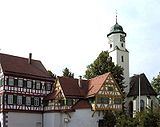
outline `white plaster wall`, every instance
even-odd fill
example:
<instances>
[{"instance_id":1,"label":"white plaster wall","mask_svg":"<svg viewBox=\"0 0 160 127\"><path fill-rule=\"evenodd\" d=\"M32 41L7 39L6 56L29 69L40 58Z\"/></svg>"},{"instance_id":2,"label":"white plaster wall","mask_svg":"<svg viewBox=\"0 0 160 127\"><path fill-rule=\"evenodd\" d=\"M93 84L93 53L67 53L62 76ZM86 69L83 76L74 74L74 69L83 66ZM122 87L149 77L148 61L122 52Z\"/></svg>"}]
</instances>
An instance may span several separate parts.
<instances>
[{"instance_id":1,"label":"white plaster wall","mask_svg":"<svg viewBox=\"0 0 160 127\"><path fill-rule=\"evenodd\" d=\"M101 115L100 117L96 111L96 113L93 115L93 113L95 113L89 109L78 109L80 110L76 110L76 112L72 113L71 116L70 123L69 121L68 126L65 127L98 127L98 120L103 118L102 113L99 115ZM93 116L92 118L92 114Z\"/></svg>"},{"instance_id":2,"label":"white plaster wall","mask_svg":"<svg viewBox=\"0 0 160 127\"><path fill-rule=\"evenodd\" d=\"M65 114L61 113L45 113L43 114L44 122L44 127L63 127L64 126L63 123L64 125L63 118Z\"/></svg>"},{"instance_id":3,"label":"white plaster wall","mask_svg":"<svg viewBox=\"0 0 160 127\"><path fill-rule=\"evenodd\" d=\"M42 127L42 114L28 113L22 113L8 112L8 127ZM41 122L41 126L40 124Z\"/></svg>"},{"instance_id":4,"label":"white plaster wall","mask_svg":"<svg viewBox=\"0 0 160 127\"><path fill-rule=\"evenodd\" d=\"M112 60L116 66L118 64L120 66L124 69L124 79L125 77L124 81L124 85L128 87L125 88L125 92L128 93L129 91L129 86L130 88L129 81L129 53L125 51L117 50L115 50L109 53L109 54L112 58ZM121 56L123 56L124 62L121 61Z\"/></svg>"},{"instance_id":5,"label":"white plaster wall","mask_svg":"<svg viewBox=\"0 0 160 127\"><path fill-rule=\"evenodd\" d=\"M3 113L0 113L0 123L1 125L0 126L3 127Z\"/></svg>"},{"instance_id":6,"label":"white plaster wall","mask_svg":"<svg viewBox=\"0 0 160 127\"><path fill-rule=\"evenodd\" d=\"M153 108L156 108L158 105L158 99L154 96L150 96L151 99L148 99L147 96L141 96L140 99L143 100L144 100L145 106L146 107L151 107L151 100L153 100ZM139 98L137 95L137 97L134 101L133 98L134 97L131 97L127 98L127 107L129 103L131 101L133 101L133 107L133 111L136 112L139 110Z\"/></svg>"},{"instance_id":7,"label":"white plaster wall","mask_svg":"<svg viewBox=\"0 0 160 127\"><path fill-rule=\"evenodd\" d=\"M120 33L116 33L111 35L108 37L109 42L108 40L108 44L110 45L111 43L112 45L111 49L110 46L107 46L110 48L108 50L109 52L114 50L114 47L117 46L121 49L119 50L125 50L125 43L123 42L120 42L120 35L126 36L125 35L125 34ZM121 43L123 43L124 46L122 48Z\"/></svg>"},{"instance_id":8,"label":"white plaster wall","mask_svg":"<svg viewBox=\"0 0 160 127\"><path fill-rule=\"evenodd\" d=\"M95 113L89 109L78 109L80 110L76 110L76 112L70 112L69 115L68 115L64 113L63 114L61 113L45 113L44 116L44 127L98 127L98 120L103 118L102 112L99 117L97 111L94 115L92 114ZM68 119L68 122L64 122L66 121L63 119ZM91 116L93 115L93 117Z\"/></svg>"}]
</instances>

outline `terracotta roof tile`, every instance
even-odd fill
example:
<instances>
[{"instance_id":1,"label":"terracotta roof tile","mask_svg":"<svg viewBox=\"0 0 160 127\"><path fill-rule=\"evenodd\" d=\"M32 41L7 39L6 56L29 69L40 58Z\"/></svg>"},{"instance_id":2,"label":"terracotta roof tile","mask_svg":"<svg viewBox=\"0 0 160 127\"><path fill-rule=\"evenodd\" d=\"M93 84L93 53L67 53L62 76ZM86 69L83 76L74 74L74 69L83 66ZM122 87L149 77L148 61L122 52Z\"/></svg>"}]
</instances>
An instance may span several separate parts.
<instances>
[{"instance_id":1,"label":"terracotta roof tile","mask_svg":"<svg viewBox=\"0 0 160 127\"><path fill-rule=\"evenodd\" d=\"M71 78L65 77L58 77L60 83L63 91L66 97L70 98L79 97L81 98L85 96L87 87L87 80L81 80L81 83L82 87L79 87L78 80L78 79Z\"/></svg>"},{"instance_id":2,"label":"terracotta roof tile","mask_svg":"<svg viewBox=\"0 0 160 127\"><path fill-rule=\"evenodd\" d=\"M9 75L23 76L25 77L30 76L28 77L38 78L51 79L51 78L48 73L47 71L41 62L42 61L34 60L32 58L31 64L28 63L28 58L25 58L11 55L5 54L0 53L0 61L4 74Z\"/></svg>"},{"instance_id":3,"label":"terracotta roof tile","mask_svg":"<svg viewBox=\"0 0 160 127\"><path fill-rule=\"evenodd\" d=\"M44 100L54 100L59 92L61 91L59 90L57 91L55 91L51 93L44 97Z\"/></svg>"},{"instance_id":4,"label":"terracotta roof tile","mask_svg":"<svg viewBox=\"0 0 160 127\"><path fill-rule=\"evenodd\" d=\"M91 110L91 106L87 100L79 100L76 104L72 106L72 109L86 109L90 108Z\"/></svg>"},{"instance_id":5,"label":"terracotta roof tile","mask_svg":"<svg viewBox=\"0 0 160 127\"><path fill-rule=\"evenodd\" d=\"M97 93L103 84L110 73L105 73L105 74L98 76L89 80L89 81L88 95L86 96L90 96L89 97Z\"/></svg>"}]
</instances>

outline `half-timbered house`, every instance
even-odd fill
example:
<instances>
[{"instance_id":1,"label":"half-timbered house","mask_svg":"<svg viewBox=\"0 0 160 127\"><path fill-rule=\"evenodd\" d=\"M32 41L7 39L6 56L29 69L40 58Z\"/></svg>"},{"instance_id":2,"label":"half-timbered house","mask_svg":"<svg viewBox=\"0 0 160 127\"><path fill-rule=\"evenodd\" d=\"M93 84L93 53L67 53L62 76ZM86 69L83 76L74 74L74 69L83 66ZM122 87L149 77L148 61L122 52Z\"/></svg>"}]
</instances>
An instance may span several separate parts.
<instances>
[{"instance_id":1,"label":"half-timbered house","mask_svg":"<svg viewBox=\"0 0 160 127\"><path fill-rule=\"evenodd\" d=\"M58 127L63 126L76 127L89 127L98 126L100 120L103 118L105 111L110 110L121 110L122 108L122 96L123 96L118 85L115 81L111 73L107 73L96 77L89 80L77 79L65 77L57 77L57 79L55 83L55 90L47 96L44 99L45 106L44 109L45 113L44 114L45 123L44 121L44 127Z\"/></svg>"},{"instance_id":2,"label":"half-timbered house","mask_svg":"<svg viewBox=\"0 0 160 127\"><path fill-rule=\"evenodd\" d=\"M54 87L53 86L53 79L48 73L41 62L42 61L34 60L32 58L32 54L29 55L29 58L25 58L4 54L0 54L0 112L1 110L0 117L0 126L3 127L41 127L43 123L43 103L42 103L44 96L45 96L50 93Z\"/></svg>"}]
</instances>

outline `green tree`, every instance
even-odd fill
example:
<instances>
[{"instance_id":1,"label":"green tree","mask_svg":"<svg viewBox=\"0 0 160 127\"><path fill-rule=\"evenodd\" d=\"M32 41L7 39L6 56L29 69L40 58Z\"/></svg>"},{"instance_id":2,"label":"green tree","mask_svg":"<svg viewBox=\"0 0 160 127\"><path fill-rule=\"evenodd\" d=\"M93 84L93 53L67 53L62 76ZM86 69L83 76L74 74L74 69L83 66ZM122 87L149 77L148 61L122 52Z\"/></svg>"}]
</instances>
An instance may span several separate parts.
<instances>
[{"instance_id":1,"label":"green tree","mask_svg":"<svg viewBox=\"0 0 160 127\"><path fill-rule=\"evenodd\" d=\"M121 90L124 94L124 86L122 84L124 83L123 80L124 79L123 74L123 70L124 70L121 66L115 65L114 64L111 59L111 57L109 57L109 53L106 51L102 51L94 62L87 66L87 71L86 69L84 77L88 79L95 77L99 75L101 75L108 72L111 72L115 79L121 89Z\"/></svg>"},{"instance_id":2,"label":"green tree","mask_svg":"<svg viewBox=\"0 0 160 127\"><path fill-rule=\"evenodd\" d=\"M158 109L153 110L149 108L149 109L146 110L142 112L137 112L136 116L135 117L135 121L138 121L138 125L141 127L159 127L159 124L158 126L160 119L160 114Z\"/></svg>"},{"instance_id":3,"label":"green tree","mask_svg":"<svg viewBox=\"0 0 160 127\"><path fill-rule=\"evenodd\" d=\"M104 120L107 127L114 127L116 123L116 118L113 112L108 110L109 111L106 111L104 116L103 119Z\"/></svg>"},{"instance_id":4,"label":"green tree","mask_svg":"<svg viewBox=\"0 0 160 127\"><path fill-rule=\"evenodd\" d=\"M154 77L151 82L151 84L156 92L159 94L160 94L160 74L158 75L156 76L158 77ZM159 101L160 100L160 96L158 96Z\"/></svg>"},{"instance_id":5,"label":"green tree","mask_svg":"<svg viewBox=\"0 0 160 127\"><path fill-rule=\"evenodd\" d=\"M74 78L74 73L70 72L70 70L66 67L63 71L63 76L68 77Z\"/></svg>"},{"instance_id":6,"label":"green tree","mask_svg":"<svg viewBox=\"0 0 160 127\"><path fill-rule=\"evenodd\" d=\"M50 70L48 70L49 75L55 79L56 79L56 75Z\"/></svg>"}]
</instances>

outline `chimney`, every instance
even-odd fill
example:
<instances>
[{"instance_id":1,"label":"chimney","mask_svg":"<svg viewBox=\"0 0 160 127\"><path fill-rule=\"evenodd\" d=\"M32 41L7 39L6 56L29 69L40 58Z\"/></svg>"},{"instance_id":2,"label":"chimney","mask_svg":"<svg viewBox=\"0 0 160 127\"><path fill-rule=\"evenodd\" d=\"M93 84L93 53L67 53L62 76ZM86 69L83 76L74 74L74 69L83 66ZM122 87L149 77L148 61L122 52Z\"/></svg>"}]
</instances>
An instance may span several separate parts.
<instances>
[{"instance_id":1,"label":"chimney","mask_svg":"<svg viewBox=\"0 0 160 127\"><path fill-rule=\"evenodd\" d=\"M79 76L78 84L80 88L82 87L81 80L82 80L82 76Z\"/></svg>"},{"instance_id":2,"label":"chimney","mask_svg":"<svg viewBox=\"0 0 160 127\"><path fill-rule=\"evenodd\" d=\"M31 64L32 57L32 53L29 53L28 64Z\"/></svg>"}]
</instances>

